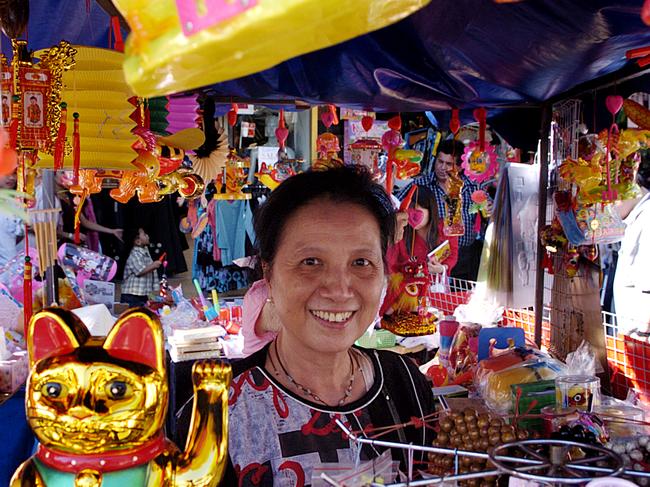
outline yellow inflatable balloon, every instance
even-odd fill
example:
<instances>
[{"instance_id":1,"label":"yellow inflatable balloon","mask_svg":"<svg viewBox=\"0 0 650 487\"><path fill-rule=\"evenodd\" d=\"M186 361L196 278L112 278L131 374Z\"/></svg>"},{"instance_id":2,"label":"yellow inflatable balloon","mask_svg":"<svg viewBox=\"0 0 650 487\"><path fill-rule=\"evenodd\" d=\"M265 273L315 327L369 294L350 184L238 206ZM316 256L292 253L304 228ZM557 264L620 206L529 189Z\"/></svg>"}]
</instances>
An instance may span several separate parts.
<instances>
[{"instance_id":1,"label":"yellow inflatable balloon","mask_svg":"<svg viewBox=\"0 0 650 487\"><path fill-rule=\"evenodd\" d=\"M126 43L124 68L127 82L139 96L148 97L164 95L209 85L264 70L293 57L330 46L389 25L402 19L428 4L430 0L205 0L201 2L193 0L113 0L114 4L125 18L132 30Z\"/></svg>"}]
</instances>

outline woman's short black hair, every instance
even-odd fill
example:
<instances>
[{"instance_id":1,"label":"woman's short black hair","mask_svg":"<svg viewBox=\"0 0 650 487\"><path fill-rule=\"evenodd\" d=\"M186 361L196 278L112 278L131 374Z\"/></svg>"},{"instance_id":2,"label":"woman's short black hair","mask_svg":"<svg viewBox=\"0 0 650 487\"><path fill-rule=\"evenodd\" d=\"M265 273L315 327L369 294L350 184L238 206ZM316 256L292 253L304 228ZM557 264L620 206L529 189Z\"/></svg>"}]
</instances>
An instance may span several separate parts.
<instances>
[{"instance_id":1,"label":"woman's short black hair","mask_svg":"<svg viewBox=\"0 0 650 487\"><path fill-rule=\"evenodd\" d=\"M344 166L321 171L310 171L293 176L284 181L271 193L266 202L259 207L254 217L254 226L256 234L256 244L258 255L262 262L272 265L286 223L299 209L316 200L324 199L337 203L349 203L358 205L369 211L375 218L380 229L382 256L385 258L388 243L392 241L395 223L395 216L391 201L383 187L373 181L371 175L363 166Z\"/></svg>"}]
</instances>

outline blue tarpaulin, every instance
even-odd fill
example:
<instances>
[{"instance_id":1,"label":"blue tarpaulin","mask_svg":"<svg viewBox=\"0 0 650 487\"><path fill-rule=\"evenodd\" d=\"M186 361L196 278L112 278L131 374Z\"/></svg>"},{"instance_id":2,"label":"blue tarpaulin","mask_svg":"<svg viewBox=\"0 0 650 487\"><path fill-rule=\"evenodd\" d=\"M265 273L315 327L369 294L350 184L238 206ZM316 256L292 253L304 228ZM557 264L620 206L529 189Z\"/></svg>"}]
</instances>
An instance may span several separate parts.
<instances>
[{"instance_id":1,"label":"blue tarpaulin","mask_svg":"<svg viewBox=\"0 0 650 487\"><path fill-rule=\"evenodd\" d=\"M446 110L450 107L501 106L536 104L556 96L582 83L619 70L626 64L625 51L650 44L650 28L639 19L642 0L526 0L515 3L498 4L490 0L435 0L425 8L399 23L330 48L304 55L257 74L209 87L215 95L260 100L302 100L309 103L328 103L387 111ZM95 1L77 0L30 0L29 44L34 50L56 44L62 38L74 43L104 47L108 46L109 17ZM5 37L2 50L7 51L8 43Z\"/></svg>"}]
</instances>

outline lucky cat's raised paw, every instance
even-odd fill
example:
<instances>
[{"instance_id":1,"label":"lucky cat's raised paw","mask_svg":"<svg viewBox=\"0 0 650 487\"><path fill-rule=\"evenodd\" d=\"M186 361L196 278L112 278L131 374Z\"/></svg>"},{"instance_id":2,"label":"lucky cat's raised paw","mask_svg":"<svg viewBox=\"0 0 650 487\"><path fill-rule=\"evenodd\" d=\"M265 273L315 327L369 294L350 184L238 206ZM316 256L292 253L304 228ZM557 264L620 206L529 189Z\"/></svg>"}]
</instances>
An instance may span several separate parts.
<instances>
[{"instance_id":1,"label":"lucky cat's raised paw","mask_svg":"<svg viewBox=\"0 0 650 487\"><path fill-rule=\"evenodd\" d=\"M195 363L192 370L192 376L193 384L197 387L208 385L223 385L224 387L228 387L232 378L232 369L230 364L224 362L213 360L203 360Z\"/></svg>"}]
</instances>

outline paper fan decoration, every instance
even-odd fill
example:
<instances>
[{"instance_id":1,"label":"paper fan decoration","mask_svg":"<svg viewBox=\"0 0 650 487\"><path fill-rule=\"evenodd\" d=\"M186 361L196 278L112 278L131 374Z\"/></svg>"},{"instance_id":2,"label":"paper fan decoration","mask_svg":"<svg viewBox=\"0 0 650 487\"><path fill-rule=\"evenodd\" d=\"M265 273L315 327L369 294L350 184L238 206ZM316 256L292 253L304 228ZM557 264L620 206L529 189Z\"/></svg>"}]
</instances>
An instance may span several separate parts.
<instances>
[{"instance_id":1,"label":"paper fan decoration","mask_svg":"<svg viewBox=\"0 0 650 487\"><path fill-rule=\"evenodd\" d=\"M80 168L116 169L133 169L132 161L138 156L132 147L138 138L131 132L136 125L130 117L135 108L128 100L133 94L125 82L122 67L124 55L116 51L82 46L74 46L77 51L74 67L63 74L63 83L62 98L67 104L67 141L73 141L73 113L79 113ZM53 167L54 157L47 154L39 154L41 158L36 167ZM65 155L63 165L67 168L73 168L73 152Z\"/></svg>"},{"instance_id":2,"label":"paper fan decoration","mask_svg":"<svg viewBox=\"0 0 650 487\"><path fill-rule=\"evenodd\" d=\"M216 179L218 175L222 173L225 167L229 151L226 132L222 129L217 129L214 118L215 110L215 105L213 99L207 99L203 109L203 124L205 136L205 143L193 154L188 155L191 162L193 171L200 176L206 184Z\"/></svg>"}]
</instances>

